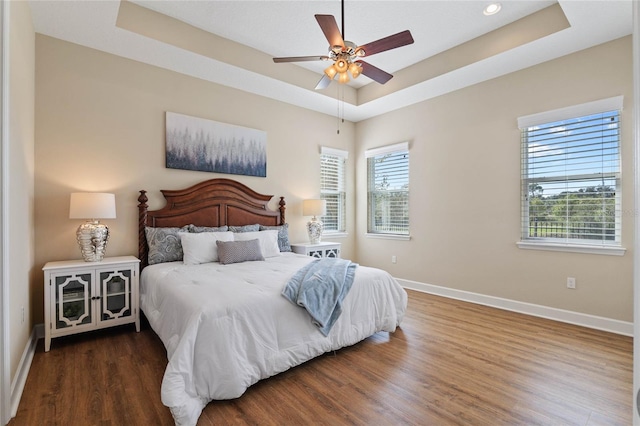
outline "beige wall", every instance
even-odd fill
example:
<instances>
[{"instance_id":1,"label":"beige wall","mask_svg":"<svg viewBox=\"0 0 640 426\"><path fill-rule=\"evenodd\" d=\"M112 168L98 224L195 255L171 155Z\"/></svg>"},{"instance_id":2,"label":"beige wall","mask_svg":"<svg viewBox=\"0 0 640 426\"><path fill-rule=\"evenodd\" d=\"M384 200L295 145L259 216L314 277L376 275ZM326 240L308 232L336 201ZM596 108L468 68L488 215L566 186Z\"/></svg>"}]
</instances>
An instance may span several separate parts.
<instances>
[{"instance_id":1,"label":"beige wall","mask_svg":"<svg viewBox=\"0 0 640 426\"><path fill-rule=\"evenodd\" d=\"M34 111L35 33L32 25L30 9L27 2L9 2L10 45L9 50L9 153L8 158L9 176L8 213L9 229L5 230L9 243L8 263L10 352L11 362L11 376L13 380L32 329L29 278L32 273L34 255L33 206L34 180Z\"/></svg>"},{"instance_id":2,"label":"beige wall","mask_svg":"<svg viewBox=\"0 0 640 426\"><path fill-rule=\"evenodd\" d=\"M399 278L625 321L633 321L633 210L632 71L631 36L492 80L356 124L357 194L366 194L366 173L364 149L410 140L410 242L366 238L366 196L357 195L357 257L362 264L384 268ZM516 243L520 236L520 138L516 117L624 94L624 110L622 116L622 201L624 209L622 243L628 250L623 257L517 249ZM577 290L568 290L565 284L568 276L577 278ZM397 264L391 264L391 255L397 256Z\"/></svg>"},{"instance_id":3,"label":"beige wall","mask_svg":"<svg viewBox=\"0 0 640 426\"><path fill-rule=\"evenodd\" d=\"M35 266L39 271L47 261L80 258L80 253L74 236L80 221L68 219L69 193L77 191L102 191L116 193L117 219L104 221L112 230L107 255L137 254L137 196L140 189L148 190L150 208L162 207L160 189L180 189L210 178L223 177L236 179L263 193L276 195L270 206L277 209L278 196L286 196L291 242L308 241L304 226L308 218L302 217L301 199L319 196L319 146L324 145L353 152L354 125L346 122L337 136L335 118L290 105L40 35L36 38L36 124L35 225L36 234ZM165 168L164 134L166 110L174 112L267 131L267 178L248 177L169 169ZM32 305L36 322L43 322L42 272L33 283ZM339 239L347 256L353 253L354 215L347 220L349 237ZM353 212L353 178L349 183L348 209ZM349 167L354 167L351 155Z\"/></svg>"}]
</instances>

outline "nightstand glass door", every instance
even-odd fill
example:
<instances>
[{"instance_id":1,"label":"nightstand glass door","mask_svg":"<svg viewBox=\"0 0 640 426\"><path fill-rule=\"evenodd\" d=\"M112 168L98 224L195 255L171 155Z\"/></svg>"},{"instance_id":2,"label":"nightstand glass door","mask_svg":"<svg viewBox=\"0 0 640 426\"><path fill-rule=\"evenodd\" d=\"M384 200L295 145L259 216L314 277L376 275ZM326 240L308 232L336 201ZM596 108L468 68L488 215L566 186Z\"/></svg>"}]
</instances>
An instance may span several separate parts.
<instances>
[{"instance_id":1,"label":"nightstand glass door","mask_svg":"<svg viewBox=\"0 0 640 426\"><path fill-rule=\"evenodd\" d=\"M55 315L55 329L62 329L70 327L74 327L86 324L91 324L93 320L92 315L91 293L92 273L73 274L59 275L54 277L54 287L56 304Z\"/></svg>"},{"instance_id":2,"label":"nightstand glass door","mask_svg":"<svg viewBox=\"0 0 640 426\"><path fill-rule=\"evenodd\" d=\"M335 248L333 249L327 249L325 253L325 257L330 258L339 258L339 249Z\"/></svg>"},{"instance_id":3,"label":"nightstand glass door","mask_svg":"<svg viewBox=\"0 0 640 426\"><path fill-rule=\"evenodd\" d=\"M131 285L132 269L122 269L120 270L99 272L99 279L100 293L102 296L100 300L100 320L104 322L132 316L131 301L132 293Z\"/></svg>"},{"instance_id":4,"label":"nightstand glass door","mask_svg":"<svg viewBox=\"0 0 640 426\"><path fill-rule=\"evenodd\" d=\"M323 250L310 250L308 253L309 256L316 258L322 258L323 256Z\"/></svg>"}]
</instances>

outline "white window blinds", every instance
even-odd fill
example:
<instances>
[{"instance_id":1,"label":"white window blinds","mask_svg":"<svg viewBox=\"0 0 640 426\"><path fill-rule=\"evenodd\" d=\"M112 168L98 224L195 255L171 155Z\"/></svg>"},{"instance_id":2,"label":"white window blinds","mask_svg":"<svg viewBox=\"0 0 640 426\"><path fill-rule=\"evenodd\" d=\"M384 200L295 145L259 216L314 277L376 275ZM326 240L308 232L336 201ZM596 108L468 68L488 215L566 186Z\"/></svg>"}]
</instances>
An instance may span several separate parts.
<instances>
[{"instance_id":1,"label":"white window blinds","mask_svg":"<svg viewBox=\"0 0 640 426\"><path fill-rule=\"evenodd\" d=\"M341 150L325 147L321 147L321 182L320 186L321 198L326 200L326 210L327 214L321 218L324 224L324 233L339 232L346 232L346 192L345 175L346 161L348 157L348 152Z\"/></svg>"},{"instance_id":2,"label":"white window blinds","mask_svg":"<svg viewBox=\"0 0 640 426\"><path fill-rule=\"evenodd\" d=\"M409 143L398 144L365 151L368 169L368 232L374 234L390 234L409 235Z\"/></svg>"},{"instance_id":3,"label":"white window blinds","mask_svg":"<svg viewBox=\"0 0 640 426\"><path fill-rule=\"evenodd\" d=\"M522 205L522 236L523 240L583 245L603 244L608 245L620 245L621 226L620 177L620 110L622 106L622 97L617 97L578 106L520 118L522 149L521 161Z\"/></svg>"}]
</instances>

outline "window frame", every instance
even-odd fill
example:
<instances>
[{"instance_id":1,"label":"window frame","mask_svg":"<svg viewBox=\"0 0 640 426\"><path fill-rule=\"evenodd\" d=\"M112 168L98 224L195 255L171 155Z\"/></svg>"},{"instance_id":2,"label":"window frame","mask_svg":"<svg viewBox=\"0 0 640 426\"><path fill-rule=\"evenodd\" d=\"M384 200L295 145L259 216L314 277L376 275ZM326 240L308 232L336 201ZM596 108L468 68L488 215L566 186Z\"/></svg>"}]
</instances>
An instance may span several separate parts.
<instances>
[{"instance_id":1,"label":"window frame","mask_svg":"<svg viewBox=\"0 0 640 426\"><path fill-rule=\"evenodd\" d=\"M367 170L367 237L407 240L411 238L410 231L409 201L410 193L410 157L409 142L404 142L366 150L365 155ZM407 158L406 171L407 174L406 179L407 183L405 193L406 191L406 206L403 207L406 212L406 232L398 232L383 230L376 227L374 217L375 204L372 204L372 194L377 191L371 186L375 186L375 175L372 176L372 166L375 166L374 160L384 156L402 154L405 153ZM394 192L398 192L397 188Z\"/></svg>"},{"instance_id":2,"label":"window frame","mask_svg":"<svg viewBox=\"0 0 640 426\"><path fill-rule=\"evenodd\" d=\"M320 198L327 200L327 215L320 218L324 224L323 235L333 237L347 235L346 224L347 207L346 204L346 172L348 156L348 151L322 146L320 148L320 171L321 175L320 184ZM323 182L324 164L325 158L330 158L338 162L337 181L337 189L326 188ZM330 216L329 197L337 197L337 213L335 220L338 229L327 229L327 223L333 222L326 217Z\"/></svg>"},{"instance_id":3,"label":"window frame","mask_svg":"<svg viewBox=\"0 0 640 426\"><path fill-rule=\"evenodd\" d=\"M520 150L521 160L521 236L517 244L519 248L526 249L560 251L596 254L619 255L624 255L626 249L622 247L621 237L622 233L621 208L622 199L621 188L622 160L621 162L622 136L618 135L617 171L606 178L615 180L615 229L613 241L591 239L565 238L531 237L529 233L529 216L530 210L529 201L529 184L533 181L528 177L528 167L530 167L529 154L530 145L525 133L532 127L552 124L559 121L582 118L591 115L614 111L618 112L618 125L620 126L623 101L623 96L614 97L535 114L524 116L518 118L518 127L521 132ZM577 179L578 173L571 174L567 172L563 181L570 182L572 177ZM556 181L561 182L563 179L540 178L535 181L542 180L546 182Z\"/></svg>"}]
</instances>

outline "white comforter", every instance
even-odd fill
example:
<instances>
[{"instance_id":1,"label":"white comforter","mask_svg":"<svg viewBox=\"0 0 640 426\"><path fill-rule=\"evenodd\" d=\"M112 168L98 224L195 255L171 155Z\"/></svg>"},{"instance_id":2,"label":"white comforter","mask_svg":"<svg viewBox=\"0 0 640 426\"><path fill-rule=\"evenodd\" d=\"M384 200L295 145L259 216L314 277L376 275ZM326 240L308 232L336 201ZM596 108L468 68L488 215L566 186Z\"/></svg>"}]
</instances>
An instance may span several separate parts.
<instances>
[{"instance_id":1,"label":"white comforter","mask_svg":"<svg viewBox=\"0 0 640 426\"><path fill-rule=\"evenodd\" d=\"M407 294L389 274L381 270L358 266L353 286L344 300L342 314L326 338L312 323L309 314L302 308L294 305L280 294L288 280L297 270L311 261L310 257L288 253L260 262L248 262L229 265L214 263L187 266L179 262L152 265L144 269L141 278L141 306L151 325L167 349L168 363L162 383L162 403L170 408L176 423L180 425L195 425L204 406L213 399L229 399L241 396L251 384L302 363L323 353L356 343L378 331L394 331L403 318L407 303Z\"/></svg>"}]
</instances>

